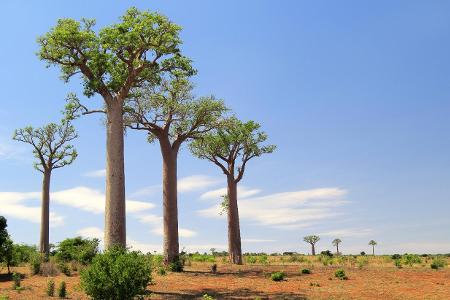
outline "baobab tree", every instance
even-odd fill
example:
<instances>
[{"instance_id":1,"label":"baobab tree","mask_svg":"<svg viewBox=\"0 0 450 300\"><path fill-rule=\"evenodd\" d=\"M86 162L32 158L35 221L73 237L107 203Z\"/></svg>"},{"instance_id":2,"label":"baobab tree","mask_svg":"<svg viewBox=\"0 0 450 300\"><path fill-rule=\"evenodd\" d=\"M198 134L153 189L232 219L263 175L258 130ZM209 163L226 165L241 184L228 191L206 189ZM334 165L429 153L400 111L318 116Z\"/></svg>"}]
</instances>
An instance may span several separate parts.
<instances>
[{"instance_id":1,"label":"baobab tree","mask_svg":"<svg viewBox=\"0 0 450 300\"><path fill-rule=\"evenodd\" d=\"M228 221L228 246L230 262L237 264L242 264L242 256L239 217L237 198L237 185L243 178L246 166L249 160L267 153L271 153L276 149L275 145L262 145L267 139L267 134L259 130L261 125L253 121L243 122L234 117L225 120L221 126L199 139L193 141L190 146L192 153L201 159L209 160L220 168L227 178L227 194L224 198L226 205Z\"/></svg>"},{"instance_id":2,"label":"baobab tree","mask_svg":"<svg viewBox=\"0 0 450 300\"><path fill-rule=\"evenodd\" d=\"M53 170L61 168L72 163L77 158L77 150L69 143L78 137L74 127L67 121L62 121L62 124L51 123L41 128L34 128L30 126L15 131L13 137L14 140L29 144L33 147L33 153L36 160L34 164L34 168L43 174L42 191L41 218L40 243L40 251L47 260L49 253L49 218L50 196L50 183Z\"/></svg>"},{"instance_id":3,"label":"baobab tree","mask_svg":"<svg viewBox=\"0 0 450 300\"><path fill-rule=\"evenodd\" d=\"M320 239L320 237L315 235L304 236L303 240L311 245L312 249L312 254L314 257L315 253L315 245Z\"/></svg>"},{"instance_id":4,"label":"baobab tree","mask_svg":"<svg viewBox=\"0 0 450 300\"><path fill-rule=\"evenodd\" d=\"M222 100L217 100L213 96L196 98L192 94L193 86L187 78L175 76L171 78L163 79L159 85L148 85L147 87L135 89L132 97L126 101L126 123L131 129L147 131L149 143L158 140L162 156L163 174L163 225L164 241L163 246L165 263L177 262L179 255L178 216L177 193L177 161L180 148L185 142L198 138L218 126L220 120L226 109Z\"/></svg>"},{"instance_id":5,"label":"baobab tree","mask_svg":"<svg viewBox=\"0 0 450 300\"><path fill-rule=\"evenodd\" d=\"M332 245L336 247L336 253L339 254L339 244L342 242L341 239L337 238L332 241Z\"/></svg>"},{"instance_id":6,"label":"baobab tree","mask_svg":"<svg viewBox=\"0 0 450 300\"><path fill-rule=\"evenodd\" d=\"M378 243L374 240L370 240L368 244L368 245L372 246L372 253L374 256L374 249L377 244Z\"/></svg>"},{"instance_id":7,"label":"baobab tree","mask_svg":"<svg viewBox=\"0 0 450 300\"><path fill-rule=\"evenodd\" d=\"M75 97L71 97L67 107L70 118L93 113L106 113L106 190L105 213L105 248L115 245L126 247L125 185L124 164L124 139L123 108L125 100L129 95L131 89L149 82L159 82L164 73L174 73L191 75L195 73L188 58L182 56L179 48L181 41L179 34L181 28L158 13L129 8L121 18L121 22L105 27L98 32L94 31L95 19L84 19L80 22L72 19L59 19L55 27L38 39L40 49L38 54L40 59L61 69L62 77L66 82L76 74L80 74L84 89L85 96L91 97L98 93L103 99L104 105L97 109L90 109L84 105Z\"/></svg>"}]
</instances>

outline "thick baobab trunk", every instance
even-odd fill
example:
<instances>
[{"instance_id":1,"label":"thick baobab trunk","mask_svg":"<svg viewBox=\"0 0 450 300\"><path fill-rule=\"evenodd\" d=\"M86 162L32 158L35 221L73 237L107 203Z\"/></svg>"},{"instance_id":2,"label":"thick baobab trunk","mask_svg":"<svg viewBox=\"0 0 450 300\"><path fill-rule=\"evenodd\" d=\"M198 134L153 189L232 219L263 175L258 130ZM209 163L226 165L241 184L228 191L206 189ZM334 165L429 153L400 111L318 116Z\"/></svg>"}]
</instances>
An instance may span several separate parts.
<instances>
[{"instance_id":1,"label":"thick baobab trunk","mask_svg":"<svg viewBox=\"0 0 450 300\"><path fill-rule=\"evenodd\" d=\"M124 144L123 123L122 102L118 99L114 99L107 104L107 115L106 166L106 191L105 214L105 248L107 249L113 246L119 246L126 247L126 217L125 194L124 154Z\"/></svg>"},{"instance_id":2,"label":"thick baobab trunk","mask_svg":"<svg viewBox=\"0 0 450 300\"><path fill-rule=\"evenodd\" d=\"M46 261L49 256L49 209L50 194L50 190L51 170L44 170L44 174L42 186L42 194L41 215L41 219L40 242L40 251Z\"/></svg>"},{"instance_id":3,"label":"thick baobab trunk","mask_svg":"<svg viewBox=\"0 0 450 300\"><path fill-rule=\"evenodd\" d=\"M179 259L179 246L178 223L177 192L177 150L172 148L168 139L164 138L160 140L160 144L163 161L163 227L164 241L163 243L164 259L165 264L173 263Z\"/></svg>"},{"instance_id":4,"label":"thick baobab trunk","mask_svg":"<svg viewBox=\"0 0 450 300\"><path fill-rule=\"evenodd\" d=\"M337 250L337 254L339 254L339 244L336 244Z\"/></svg>"},{"instance_id":5,"label":"thick baobab trunk","mask_svg":"<svg viewBox=\"0 0 450 300\"><path fill-rule=\"evenodd\" d=\"M312 255L315 256L315 245L313 244L311 244L312 248Z\"/></svg>"},{"instance_id":6,"label":"thick baobab trunk","mask_svg":"<svg viewBox=\"0 0 450 300\"><path fill-rule=\"evenodd\" d=\"M374 245L372 246L373 250L372 248L373 252L372 250L373 253L373 257L374 255Z\"/></svg>"},{"instance_id":7,"label":"thick baobab trunk","mask_svg":"<svg viewBox=\"0 0 450 300\"><path fill-rule=\"evenodd\" d=\"M227 176L227 185L228 207L228 242L229 258L231 263L241 265L242 263L242 259L241 240L240 233L239 216L237 200L237 184L232 176Z\"/></svg>"}]
</instances>

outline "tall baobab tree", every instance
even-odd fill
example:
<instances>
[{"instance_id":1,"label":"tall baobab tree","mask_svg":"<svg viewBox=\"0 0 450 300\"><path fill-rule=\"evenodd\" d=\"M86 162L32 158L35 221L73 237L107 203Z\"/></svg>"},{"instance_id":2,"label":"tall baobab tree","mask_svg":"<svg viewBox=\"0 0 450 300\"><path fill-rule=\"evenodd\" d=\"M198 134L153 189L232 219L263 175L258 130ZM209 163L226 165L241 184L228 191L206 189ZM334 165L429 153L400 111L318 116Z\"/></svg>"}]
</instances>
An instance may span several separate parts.
<instances>
[{"instance_id":1,"label":"tall baobab tree","mask_svg":"<svg viewBox=\"0 0 450 300\"><path fill-rule=\"evenodd\" d=\"M38 39L40 47L38 55L40 59L47 62L49 66L54 65L60 67L63 80L67 81L76 74L80 74L86 96L91 97L98 93L103 99L104 105L97 109L89 109L73 96L68 104L68 111L76 116L94 113L106 113L106 190L105 213L105 248L115 245L126 247L125 183L124 164L124 138L123 109L125 100L129 95L131 89L147 82L158 82L165 73L194 74L190 60L180 54L181 41L179 34L181 28L158 13L129 8L121 18L121 22L105 27L98 32L94 31L95 20L83 18L81 22L71 19L59 19L55 27Z\"/></svg>"},{"instance_id":2,"label":"tall baobab tree","mask_svg":"<svg viewBox=\"0 0 450 300\"><path fill-rule=\"evenodd\" d=\"M259 130L260 125L253 121L243 122L234 117L231 117L224 121L222 125L213 131L205 135L200 139L193 141L190 146L192 153L196 156L202 159L206 159L218 166L227 177L227 195L223 199L227 201L226 205L228 221L228 245L230 261L235 264L242 264L242 256L239 217L237 198L237 185L243 178L246 166L249 160L267 153L271 153L276 149L275 145L262 145L267 139L267 134Z\"/></svg>"},{"instance_id":3,"label":"tall baobab tree","mask_svg":"<svg viewBox=\"0 0 450 300\"><path fill-rule=\"evenodd\" d=\"M374 253L374 249L377 244L378 243L374 240L370 240L368 244L368 245L372 246L372 254L375 255Z\"/></svg>"},{"instance_id":4,"label":"tall baobab tree","mask_svg":"<svg viewBox=\"0 0 450 300\"><path fill-rule=\"evenodd\" d=\"M49 218L50 196L50 183L53 170L61 168L72 163L77 158L77 153L74 147L69 143L73 140L77 138L77 134L74 128L69 121L63 121L61 124L51 123L41 128L34 128L30 126L16 130L13 136L14 140L30 144L33 148L33 153L36 160L34 164L34 168L43 174L42 191L41 219L40 242L40 251L47 260L49 253Z\"/></svg>"},{"instance_id":5,"label":"tall baobab tree","mask_svg":"<svg viewBox=\"0 0 450 300\"><path fill-rule=\"evenodd\" d=\"M315 235L304 236L303 240L311 245L312 249L312 254L314 257L315 253L315 245L320 239L320 237Z\"/></svg>"},{"instance_id":6,"label":"tall baobab tree","mask_svg":"<svg viewBox=\"0 0 450 300\"><path fill-rule=\"evenodd\" d=\"M332 245L336 247L336 253L339 254L339 244L342 242L341 239L337 238L332 241Z\"/></svg>"},{"instance_id":7,"label":"tall baobab tree","mask_svg":"<svg viewBox=\"0 0 450 300\"><path fill-rule=\"evenodd\" d=\"M132 97L126 101L126 122L131 129L147 131L149 143L158 140L162 156L163 172L163 213L164 251L165 263L171 263L178 260L179 254L177 193L177 162L178 154L183 143L200 137L207 132L218 126L220 120L226 109L222 100L216 100L213 96L196 98L192 94L193 87L187 78L175 77L165 79L158 85L152 85L134 90Z\"/></svg>"}]
</instances>

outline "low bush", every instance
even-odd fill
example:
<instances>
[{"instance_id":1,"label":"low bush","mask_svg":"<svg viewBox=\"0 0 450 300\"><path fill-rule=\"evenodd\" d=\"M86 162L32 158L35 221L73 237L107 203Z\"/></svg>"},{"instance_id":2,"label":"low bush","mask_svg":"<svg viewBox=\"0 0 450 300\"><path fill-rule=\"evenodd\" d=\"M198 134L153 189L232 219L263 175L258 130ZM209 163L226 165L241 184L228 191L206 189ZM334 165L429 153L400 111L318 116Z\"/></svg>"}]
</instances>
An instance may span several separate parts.
<instances>
[{"instance_id":1,"label":"low bush","mask_svg":"<svg viewBox=\"0 0 450 300\"><path fill-rule=\"evenodd\" d=\"M275 272L273 273L272 273L270 278L271 278L272 281L281 281L285 279L286 275L284 272Z\"/></svg>"},{"instance_id":2,"label":"low bush","mask_svg":"<svg viewBox=\"0 0 450 300\"><path fill-rule=\"evenodd\" d=\"M165 276L167 273L165 268L164 267L160 267L158 270L158 274L162 276Z\"/></svg>"},{"instance_id":3,"label":"low bush","mask_svg":"<svg viewBox=\"0 0 450 300\"><path fill-rule=\"evenodd\" d=\"M311 274L312 273L310 269L305 268L301 270L301 274Z\"/></svg>"},{"instance_id":4,"label":"low bush","mask_svg":"<svg viewBox=\"0 0 450 300\"><path fill-rule=\"evenodd\" d=\"M134 251L130 252L122 248L113 248L102 254L97 255L92 261L91 265L81 272L81 286L86 293L94 300L100 299L107 300L132 300L135 296L144 294L147 286L151 279L151 264L148 257L139 252Z\"/></svg>"},{"instance_id":5,"label":"low bush","mask_svg":"<svg viewBox=\"0 0 450 300\"><path fill-rule=\"evenodd\" d=\"M433 259L431 264L430 266L431 268L436 270L440 268L444 268L447 264L446 260L442 258L438 257L437 257Z\"/></svg>"},{"instance_id":6,"label":"low bush","mask_svg":"<svg viewBox=\"0 0 450 300\"><path fill-rule=\"evenodd\" d=\"M207 294L204 294L202 298L204 300L214 300L216 299L211 296Z\"/></svg>"},{"instance_id":7,"label":"low bush","mask_svg":"<svg viewBox=\"0 0 450 300\"><path fill-rule=\"evenodd\" d=\"M265 265L269 264L268 256L264 254L258 257L258 263Z\"/></svg>"},{"instance_id":8,"label":"low bush","mask_svg":"<svg viewBox=\"0 0 450 300\"><path fill-rule=\"evenodd\" d=\"M168 267L171 272L182 272L184 269L184 260L180 259L178 259L171 263L170 263Z\"/></svg>"},{"instance_id":9,"label":"low bush","mask_svg":"<svg viewBox=\"0 0 450 300\"><path fill-rule=\"evenodd\" d=\"M12 288L15 289L15 290L20 288L21 286L21 275L18 273L13 273L12 276L13 281L13 285Z\"/></svg>"},{"instance_id":10,"label":"low bush","mask_svg":"<svg viewBox=\"0 0 450 300\"><path fill-rule=\"evenodd\" d=\"M361 252L360 253L361 256L365 256L367 254L363 251Z\"/></svg>"},{"instance_id":11,"label":"low bush","mask_svg":"<svg viewBox=\"0 0 450 300\"><path fill-rule=\"evenodd\" d=\"M359 269L361 269L368 265L369 263L369 259L365 256L361 257L358 257L357 260L357 265Z\"/></svg>"},{"instance_id":12,"label":"low bush","mask_svg":"<svg viewBox=\"0 0 450 300\"><path fill-rule=\"evenodd\" d=\"M325 250L327 251L321 251L321 253L320 254L325 256L332 257L333 255L331 251L329 250Z\"/></svg>"},{"instance_id":13,"label":"low bush","mask_svg":"<svg viewBox=\"0 0 450 300\"><path fill-rule=\"evenodd\" d=\"M58 261L70 262L71 261L77 261L85 265L89 264L96 255L97 255L98 251L99 239L85 239L81 237L77 237L75 238L69 238L64 240L59 243L57 248L55 252L55 256Z\"/></svg>"},{"instance_id":14,"label":"low bush","mask_svg":"<svg viewBox=\"0 0 450 300\"><path fill-rule=\"evenodd\" d=\"M211 264L211 272L215 274L216 272L217 274L217 264L213 264L212 266Z\"/></svg>"},{"instance_id":15,"label":"low bush","mask_svg":"<svg viewBox=\"0 0 450 300\"><path fill-rule=\"evenodd\" d=\"M30 264L30 271L32 275L36 275L40 273L41 263L41 258L37 255L36 255L31 259Z\"/></svg>"},{"instance_id":16,"label":"low bush","mask_svg":"<svg viewBox=\"0 0 450 300\"><path fill-rule=\"evenodd\" d=\"M59 298L66 298L67 296L67 292L66 285L65 281L62 281L59 286L58 289L57 293Z\"/></svg>"},{"instance_id":17,"label":"low bush","mask_svg":"<svg viewBox=\"0 0 450 300\"><path fill-rule=\"evenodd\" d=\"M398 260L402 258L403 257L399 254L394 254L391 256L392 260Z\"/></svg>"},{"instance_id":18,"label":"low bush","mask_svg":"<svg viewBox=\"0 0 450 300\"><path fill-rule=\"evenodd\" d=\"M55 288L55 283L53 279L49 279L47 282L47 287L46 292L47 296L52 297L54 296Z\"/></svg>"},{"instance_id":19,"label":"low bush","mask_svg":"<svg viewBox=\"0 0 450 300\"><path fill-rule=\"evenodd\" d=\"M71 270L68 264L64 262L60 262L59 261L58 266L59 271L67 276L71 276Z\"/></svg>"},{"instance_id":20,"label":"low bush","mask_svg":"<svg viewBox=\"0 0 450 300\"><path fill-rule=\"evenodd\" d=\"M402 263L406 265L413 266L415 264L419 264L423 261L421 259L418 255L412 254L406 254L402 256Z\"/></svg>"},{"instance_id":21,"label":"low bush","mask_svg":"<svg viewBox=\"0 0 450 300\"><path fill-rule=\"evenodd\" d=\"M336 269L335 276L336 277L341 280L346 280L349 278L346 275L344 270L342 269L338 269L337 271Z\"/></svg>"},{"instance_id":22,"label":"low bush","mask_svg":"<svg viewBox=\"0 0 450 300\"><path fill-rule=\"evenodd\" d=\"M257 261L257 257L253 256L249 256L245 257L245 259L246 263L251 264L255 264Z\"/></svg>"},{"instance_id":23,"label":"low bush","mask_svg":"<svg viewBox=\"0 0 450 300\"><path fill-rule=\"evenodd\" d=\"M398 269L402 268L402 264L401 259L395 259L394 261L394 265L398 268L400 268Z\"/></svg>"}]
</instances>

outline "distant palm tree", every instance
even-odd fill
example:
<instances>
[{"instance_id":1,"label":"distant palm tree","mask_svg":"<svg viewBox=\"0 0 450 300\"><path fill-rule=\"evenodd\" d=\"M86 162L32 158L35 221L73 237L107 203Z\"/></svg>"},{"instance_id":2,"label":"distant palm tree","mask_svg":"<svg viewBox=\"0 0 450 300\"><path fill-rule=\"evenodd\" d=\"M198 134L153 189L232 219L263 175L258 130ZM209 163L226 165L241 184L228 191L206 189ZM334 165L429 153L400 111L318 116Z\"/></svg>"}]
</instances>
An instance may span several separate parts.
<instances>
[{"instance_id":1,"label":"distant palm tree","mask_svg":"<svg viewBox=\"0 0 450 300\"><path fill-rule=\"evenodd\" d=\"M332 245L336 247L336 251L339 255L339 244L342 242L341 239L337 238L332 241Z\"/></svg>"},{"instance_id":2,"label":"distant palm tree","mask_svg":"<svg viewBox=\"0 0 450 300\"><path fill-rule=\"evenodd\" d=\"M372 246L372 252L374 256L374 248L377 244L377 242L373 240L370 240L369 243L370 246Z\"/></svg>"}]
</instances>

